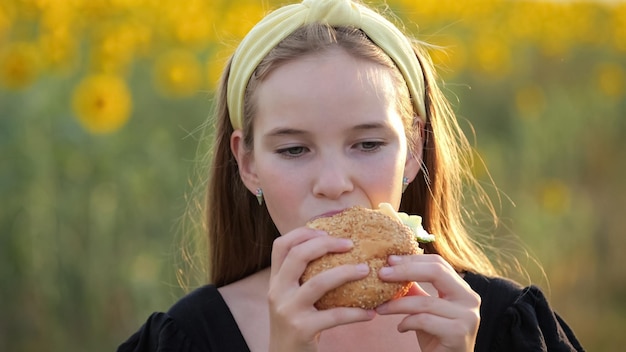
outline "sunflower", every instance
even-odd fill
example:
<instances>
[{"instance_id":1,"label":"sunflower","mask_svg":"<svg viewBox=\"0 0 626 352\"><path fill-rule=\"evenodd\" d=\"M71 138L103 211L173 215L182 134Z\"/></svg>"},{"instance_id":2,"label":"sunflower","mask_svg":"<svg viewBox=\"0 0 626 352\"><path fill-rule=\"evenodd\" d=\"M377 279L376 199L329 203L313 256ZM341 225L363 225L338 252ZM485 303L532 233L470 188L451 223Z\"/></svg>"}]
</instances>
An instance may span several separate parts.
<instances>
[{"instance_id":1,"label":"sunflower","mask_svg":"<svg viewBox=\"0 0 626 352\"><path fill-rule=\"evenodd\" d=\"M603 63L596 66L597 84L599 89L605 96L617 99L622 97L626 89L626 74L622 66L617 63Z\"/></svg>"},{"instance_id":2,"label":"sunflower","mask_svg":"<svg viewBox=\"0 0 626 352\"><path fill-rule=\"evenodd\" d=\"M73 109L78 119L85 128L92 133L101 134L114 132L123 126L129 118L132 106L131 94L124 80L117 76L102 74L96 74L84 78L76 87L73 94Z\"/></svg>"},{"instance_id":3,"label":"sunflower","mask_svg":"<svg viewBox=\"0 0 626 352\"><path fill-rule=\"evenodd\" d=\"M26 42L16 42L8 45L5 49L0 51L0 82L5 86L12 89L20 89L28 86L35 81L39 73L40 66L39 57L34 45Z\"/></svg>"},{"instance_id":4,"label":"sunflower","mask_svg":"<svg viewBox=\"0 0 626 352\"><path fill-rule=\"evenodd\" d=\"M193 52L180 49L170 51L162 55L156 60L154 68L154 80L157 87L162 94L169 97L176 97L180 98L190 96L198 92L202 83L202 68L197 58Z\"/></svg>"}]
</instances>

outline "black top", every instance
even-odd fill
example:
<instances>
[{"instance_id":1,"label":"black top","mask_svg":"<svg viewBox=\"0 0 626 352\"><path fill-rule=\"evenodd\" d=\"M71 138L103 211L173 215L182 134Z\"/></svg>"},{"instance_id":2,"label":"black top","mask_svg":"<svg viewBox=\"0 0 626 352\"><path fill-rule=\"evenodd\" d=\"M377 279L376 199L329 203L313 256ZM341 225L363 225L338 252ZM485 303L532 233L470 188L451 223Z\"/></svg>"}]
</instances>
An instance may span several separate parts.
<instances>
[{"instance_id":1,"label":"black top","mask_svg":"<svg viewBox=\"0 0 626 352\"><path fill-rule=\"evenodd\" d=\"M482 302L480 310L481 320L474 351L584 351L574 334L564 321L553 311L540 289L534 286L524 288L509 280L467 273L464 280L481 296ZM166 313L153 313L139 330L118 348L118 352L163 352L167 351L194 352L249 352L248 347L228 307L215 286L207 285L192 292L181 299Z\"/></svg>"}]
</instances>

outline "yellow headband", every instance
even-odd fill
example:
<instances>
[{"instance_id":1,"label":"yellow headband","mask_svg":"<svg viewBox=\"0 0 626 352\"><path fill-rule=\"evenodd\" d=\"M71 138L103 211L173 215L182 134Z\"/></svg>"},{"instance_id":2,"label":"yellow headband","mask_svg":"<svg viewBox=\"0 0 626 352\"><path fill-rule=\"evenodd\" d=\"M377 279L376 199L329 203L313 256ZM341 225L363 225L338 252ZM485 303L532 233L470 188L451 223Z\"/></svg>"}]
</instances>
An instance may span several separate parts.
<instances>
[{"instance_id":1,"label":"yellow headband","mask_svg":"<svg viewBox=\"0 0 626 352\"><path fill-rule=\"evenodd\" d=\"M235 52L232 60L227 90L227 102L231 123L234 129L242 129L244 93L249 80L257 66L269 52L284 39L296 30L306 24L319 22L334 26L352 26L360 29L393 60L405 79L412 97L414 107L418 115L425 117L424 94L424 82L421 67L413 51L410 41L393 24L376 12L349 0L303 0L302 3L285 6L271 13L259 22L246 36L242 41Z\"/></svg>"}]
</instances>

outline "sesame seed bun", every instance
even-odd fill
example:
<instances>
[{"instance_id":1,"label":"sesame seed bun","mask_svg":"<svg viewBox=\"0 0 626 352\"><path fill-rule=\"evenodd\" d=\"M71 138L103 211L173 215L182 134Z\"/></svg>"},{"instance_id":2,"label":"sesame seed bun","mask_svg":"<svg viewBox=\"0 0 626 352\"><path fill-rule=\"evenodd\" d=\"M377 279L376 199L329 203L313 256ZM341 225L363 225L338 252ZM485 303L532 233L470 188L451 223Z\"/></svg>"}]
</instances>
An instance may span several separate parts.
<instances>
[{"instance_id":1,"label":"sesame seed bun","mask_svg":"<svg viewBox=\"0 0 626 352\"><path fill-rule=\"evenodd\" d=\"M411 282L401 282L397 283L385 282L379 279L378 272L383 266L387 266L387 260L390 255L409 255L422 253L411 229L399 221L378 211L357 206L345 210L333 216L314 219L307 224L308 227L326 231L331 236L351 239L355 245L349 252L341 253L330 253L310 262L301 278L302 284L318 273L343 264L351 264L368 263L370 270L368 276L360 280L349 282L326 293L320 300L315 303L315 307L321 310L336 307L358 307L366 309L372 309L385 302L405 295L410 288Z\"/></svg>"}]
</instances>

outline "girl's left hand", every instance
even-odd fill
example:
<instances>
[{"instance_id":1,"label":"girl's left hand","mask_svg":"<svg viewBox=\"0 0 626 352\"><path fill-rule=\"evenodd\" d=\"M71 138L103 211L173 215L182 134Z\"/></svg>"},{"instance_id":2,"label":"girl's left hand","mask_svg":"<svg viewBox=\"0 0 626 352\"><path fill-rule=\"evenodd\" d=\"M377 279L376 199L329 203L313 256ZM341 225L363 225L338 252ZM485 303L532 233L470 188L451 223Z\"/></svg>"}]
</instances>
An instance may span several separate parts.
<instances>
[{"instance_id":1,"label":"girl's left hand","mask_svg":"<svg viewBox=\"0 0 626 352\"><path fill-rule=\"evenodd\" d=\"M459 351L473 351L480 320L480 308L481 300L479 295L473 291L457 272L441 256L433 254L423 254L410 256L393 256L389 258L389 267L382 268L379 273L379 277L385 281L412 281L413 285L406 296L386 303L380 306L376 310L380 315L393 314L408 314L397 327L399 332L415 331L422 352ZM415 282L430 283L438 291L438 296L431 296Z\"/></svg>"}]
</instances>

